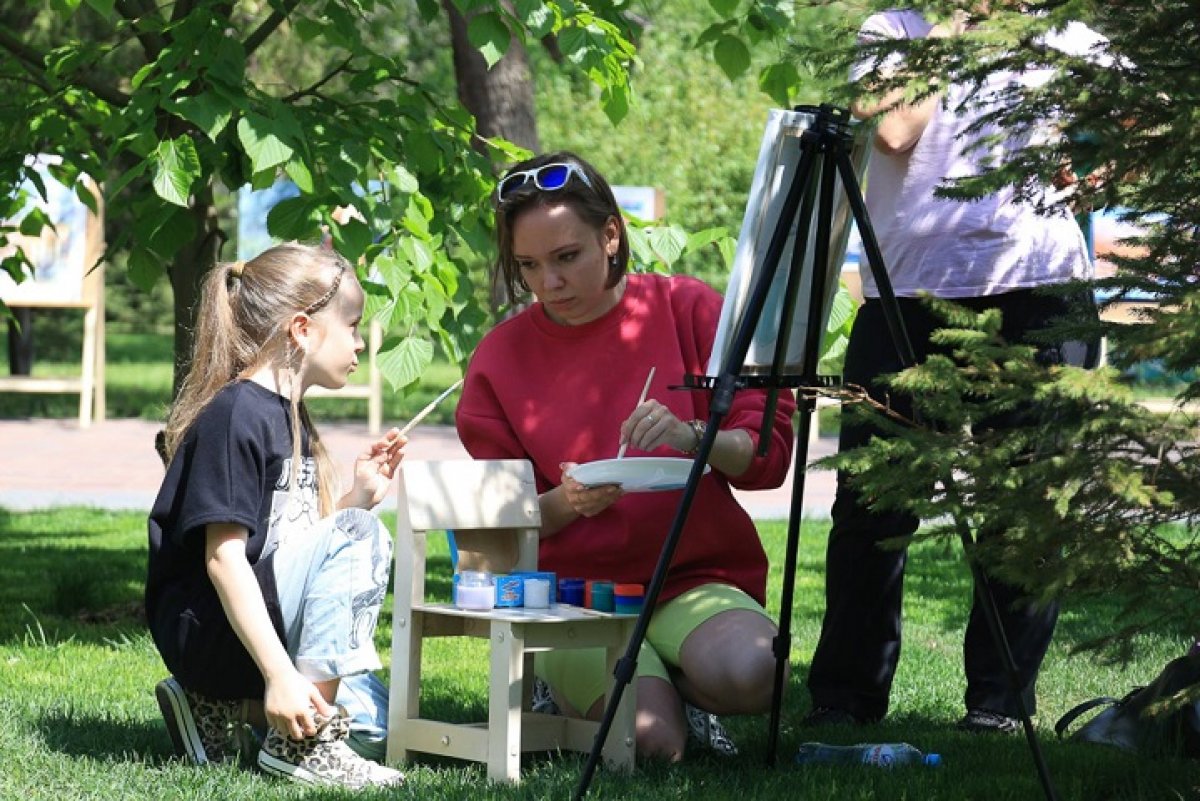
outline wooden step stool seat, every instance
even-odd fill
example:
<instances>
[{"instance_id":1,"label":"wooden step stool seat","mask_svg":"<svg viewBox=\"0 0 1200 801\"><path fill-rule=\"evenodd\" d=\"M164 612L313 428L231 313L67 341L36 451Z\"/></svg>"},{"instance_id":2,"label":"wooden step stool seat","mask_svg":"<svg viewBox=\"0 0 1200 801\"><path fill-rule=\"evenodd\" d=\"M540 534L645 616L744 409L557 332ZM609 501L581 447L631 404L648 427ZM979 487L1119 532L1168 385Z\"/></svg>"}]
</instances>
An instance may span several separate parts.
<instances>
[{"instance_id":1,"label":"wooden step stool seat","mask_svg":"<svg viewBox=\"0 0 1200 801\"><path fill-rule=\"evenodd\" d=\"M426 538L429 531L454 530L460 568L498 573L536 570L540 514L531 464L522 460L453 460L402 463L395 544L395 606L393 619L387 763L406 763L415 751L487 763L489 779L519 782L520 756L525 752L552 750L591 751L598 722L522 711L528 707L533 677L533 653L555 649L605 647L609 674L626 648L636 620L563 604L545 609L503 608L485 611L460 610L450 604L425 602ZM490 660L488 719L485 723L460 724L431 720L420 716L421 652L425 637L465 636L489 639ZM631 684L624 692L602 754L610 766L626 770L633 768L635 689Z\"/></svg>"}]
</instances>

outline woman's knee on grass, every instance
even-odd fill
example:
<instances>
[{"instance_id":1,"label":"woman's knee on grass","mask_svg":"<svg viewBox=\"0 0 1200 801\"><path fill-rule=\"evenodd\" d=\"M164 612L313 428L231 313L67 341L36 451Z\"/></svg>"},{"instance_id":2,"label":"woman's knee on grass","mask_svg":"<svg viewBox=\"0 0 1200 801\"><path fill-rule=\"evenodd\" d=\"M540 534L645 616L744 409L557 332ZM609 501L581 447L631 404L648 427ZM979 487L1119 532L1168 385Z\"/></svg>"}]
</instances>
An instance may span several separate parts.
<instances>
[{"instance_id":1,"label":"woman's knee on grass","mask_svg":"<svg viewBox=\"0 0 1200 801\"><path fill-rule=\"evenodd\" d=\"M676 762L683 758L687 737L687 725L683 712L683 701L675 687L668 681L655 677L642 677L637 679L637 706L635 715L636 753L639 758ZM598 720L604 715L604 699L600 698L589 711L588 718Z\"/></svg>"},{"instance_id":2,"label":"woman's knee on grass","mask_svg":"<svg viewBox=\"0 0 1200 801\"><path fill-rule=\"evenodd\" d=\"M747 610L730 610L714 617L697 627L684 643L679 654L683 678L680 683L698 706L718 714L757 714L769 709L773 691L776 662L772 645L779 630L763 615ZM789 668L785 663L785 679Z\"/></svg>"}]
</instances>

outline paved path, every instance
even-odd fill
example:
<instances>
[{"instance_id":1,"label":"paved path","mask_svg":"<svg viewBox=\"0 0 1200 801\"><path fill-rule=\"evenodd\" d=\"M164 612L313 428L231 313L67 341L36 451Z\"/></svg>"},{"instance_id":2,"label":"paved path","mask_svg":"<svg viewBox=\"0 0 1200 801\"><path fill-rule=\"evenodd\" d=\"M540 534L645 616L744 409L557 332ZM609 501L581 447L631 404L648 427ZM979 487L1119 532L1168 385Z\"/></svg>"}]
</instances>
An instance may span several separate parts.
<instances>
[{"instance_id":1,"label":"paved path","mask_svg":"<svg viewBox=\"0 0 1200 801\"><path fill-rule=\"evenodd\" d=\"M68 505L76 505L125 510L149 510L162 477L162 467L152 445L159 423L129 419L109 420L81 430L75 420L25 419L0 421L0 509L25 510ZM408 459L430 459L467 457L452 427L420 426L412 434L406 451ZM364 423L321 423L320 430L337 463L348 468L361 447L370 440ZM792 481L790 477L780 489L736 494L756 519L783 519L789 514ZM805 480L804 509L805 517L827 517L832 500L833 473L810 470ZM812 459L832 453L837 443L824 437L810 445L809 454Z\"/></svg>"}]
</instances>

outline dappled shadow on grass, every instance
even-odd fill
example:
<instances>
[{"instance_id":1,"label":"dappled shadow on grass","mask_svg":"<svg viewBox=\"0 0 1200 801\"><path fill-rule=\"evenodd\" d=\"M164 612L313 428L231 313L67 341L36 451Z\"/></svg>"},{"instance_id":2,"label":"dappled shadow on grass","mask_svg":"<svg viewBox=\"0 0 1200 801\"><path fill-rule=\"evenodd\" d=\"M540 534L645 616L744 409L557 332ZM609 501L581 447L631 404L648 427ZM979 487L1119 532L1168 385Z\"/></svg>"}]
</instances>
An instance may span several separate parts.
<instances>
[{"instance_id":1,"label":"dappled shadow on grass","mask_svg":"<svg viewBox=\"0 0 1200 801\"><path fill-rule=\"evenodd\" d=\"M163 764L175 757L164 723L150 722L95 715L72 709L46 711L35 722L35 727L48 748L68 756L127 762L135 761L153 765Z\"/></svg>"}]
</instances>

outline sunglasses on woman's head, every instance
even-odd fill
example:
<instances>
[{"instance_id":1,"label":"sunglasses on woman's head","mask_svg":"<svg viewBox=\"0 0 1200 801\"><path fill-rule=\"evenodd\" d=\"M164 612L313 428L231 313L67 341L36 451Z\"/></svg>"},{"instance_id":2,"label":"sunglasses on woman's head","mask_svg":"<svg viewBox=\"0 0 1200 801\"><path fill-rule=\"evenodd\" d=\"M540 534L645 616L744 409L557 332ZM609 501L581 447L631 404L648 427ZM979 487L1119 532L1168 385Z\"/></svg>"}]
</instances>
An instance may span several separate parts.
<instances>
[{"instance_id":1,"label":"sunglasses on woman's head","mask_svg":"<svg viewBox=\"0 0 1200 801\"><path fill-rule=\"evenodd\" d=\"M563 188L574 174L588 187L592 188L591 182L580 166L570 162L556 162L525 170L512 172L501 179L497 186L497 200L502 202L516 191L531 181L537 189L544 191L555 191Z\"/></svg>"}]
</instances>

